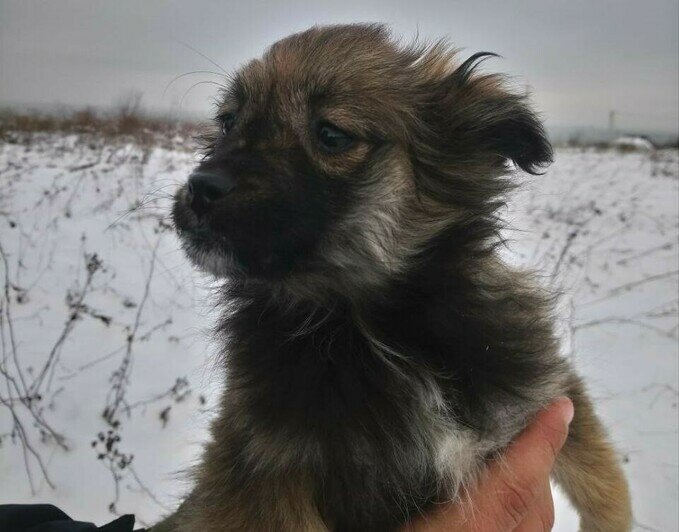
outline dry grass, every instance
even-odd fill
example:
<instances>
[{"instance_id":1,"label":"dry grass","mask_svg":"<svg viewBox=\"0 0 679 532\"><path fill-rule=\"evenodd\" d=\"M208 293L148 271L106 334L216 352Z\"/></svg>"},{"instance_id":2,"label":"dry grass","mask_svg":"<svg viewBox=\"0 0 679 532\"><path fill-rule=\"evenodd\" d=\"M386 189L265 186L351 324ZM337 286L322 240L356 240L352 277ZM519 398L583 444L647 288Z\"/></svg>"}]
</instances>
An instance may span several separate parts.
<instances>
[{"instance_id":1,"label":"dry grass","mask_svg":"<svg viewBox=\"0 0 679 532\"><path fill-rule=\"evenodd\" d=\"M142 113L136 106L122 105L111 113L102 113L89 108L75 111L54 113L44 113L32 111L23 112L6 109L0 111L0 142L17 143L26 143L32 135L55 133L74 134L85 139L92 136L104 137L113 140L122 139L145 146L162 146L169 143L175 149L178 144L173 139L184 139L189 146L191 139L199 133L200 125L196 122L150 116Z\"/></svg>"}]
</instances>

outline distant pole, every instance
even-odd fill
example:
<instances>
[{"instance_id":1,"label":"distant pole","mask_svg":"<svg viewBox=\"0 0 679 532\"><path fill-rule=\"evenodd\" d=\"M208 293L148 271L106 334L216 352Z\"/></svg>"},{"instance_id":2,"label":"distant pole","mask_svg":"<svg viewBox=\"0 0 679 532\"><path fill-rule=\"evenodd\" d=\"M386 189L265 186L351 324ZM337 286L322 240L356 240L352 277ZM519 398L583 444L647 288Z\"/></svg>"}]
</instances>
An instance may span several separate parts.
<instances>
[{"instance_id":1,"label":"distant pole","mask_svg":"<svg viewBox=\"0 0 679 532\"><path fill-rule=\"evenodd\" d=\"M610 110L609 113L609 119L608 128L611 135L615 134L615 119L616 111L614 110Z\"/></svg>"}]
</instances>

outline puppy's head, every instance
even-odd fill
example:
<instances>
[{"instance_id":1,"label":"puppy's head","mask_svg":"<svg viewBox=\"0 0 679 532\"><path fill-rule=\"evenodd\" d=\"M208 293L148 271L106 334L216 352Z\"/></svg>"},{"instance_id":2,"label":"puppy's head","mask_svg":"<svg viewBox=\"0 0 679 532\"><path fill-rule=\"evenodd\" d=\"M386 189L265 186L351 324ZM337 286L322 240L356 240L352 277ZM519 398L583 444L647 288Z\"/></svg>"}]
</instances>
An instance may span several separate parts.
<instances>
[{"instance_id":1,"label":"puppy's head","mask_svg":"<svg viewBox=\"0 0 679 532\"><path fill-rule=\"evenodd\" d=\"M383 27L370 24L313 28L275 43L262 58L249 63L235 75L222 96L213 131L207 138L206 156L177 195L172 215L188 256L200 267L218 276L241 276L317 288L319 283L343 290L359 287L374 287L407 271L424 249L447 229L491 217L509 185L504 177L510 161L530 173L551 160L551 150L541 126L521 96L507 91L500 76L478 74L475 69L482 57L492 54L477 54L461 64L446 45L400 47Z\"/></svg>"}]
</instances>

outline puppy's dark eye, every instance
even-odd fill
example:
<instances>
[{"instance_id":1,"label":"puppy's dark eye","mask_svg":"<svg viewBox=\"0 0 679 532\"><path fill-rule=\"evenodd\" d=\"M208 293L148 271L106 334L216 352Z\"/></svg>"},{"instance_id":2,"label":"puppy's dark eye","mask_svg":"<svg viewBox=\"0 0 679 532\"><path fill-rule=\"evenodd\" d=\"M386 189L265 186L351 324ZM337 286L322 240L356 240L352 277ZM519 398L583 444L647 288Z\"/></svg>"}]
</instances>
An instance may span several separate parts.
<instances>
[{"instance_id":1,"label":"puppy's dark eye","mask_svg":"<svg viewBox=\"0 0 679 532\"><path fill-rule=\"evenodd\" d=\"M354 139L348 134L340 129L328 123L321 123L318 128L317 133L317 137L320 145L323 150L330 153L337 153L345 150L352 144Z\"/></svg>"},{"instance_id":2,"label":"puppy's dark eye","mask_svg":"<svg viewBox=\"0 0 679 532\"><path fill-rule=\"evenodd\" d=\"M220 126L222 135L226 135L234 126L236 119L236 114L228 112L221 115L218 119Z\"/></svg>"}]
</instances>

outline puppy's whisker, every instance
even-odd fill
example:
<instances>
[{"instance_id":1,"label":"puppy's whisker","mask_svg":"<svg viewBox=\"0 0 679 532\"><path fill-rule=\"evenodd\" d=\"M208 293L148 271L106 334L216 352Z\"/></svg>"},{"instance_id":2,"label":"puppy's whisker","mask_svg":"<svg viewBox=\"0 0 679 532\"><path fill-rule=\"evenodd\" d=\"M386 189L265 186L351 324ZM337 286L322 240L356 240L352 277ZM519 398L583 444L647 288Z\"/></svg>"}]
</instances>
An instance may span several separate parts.
<instances>
[{"instance_id":1,"label":"puppy's whisker","mask_svg":"<svg viewBox=\"0 0 679 532\"><path fill-rule=\"evenodd\" d=\"M224 73L217 72L206 70L197 70L195 71L187 72L176 76L171 80L167 84L164 89L161 96L161 100L164 100L167 91L174 83L183 78L188 76L192 76L198 74L209 74L218 76L223 77Z\"/></svg>"},{"instance_id":2,"label":"puppy's whisker","mask_svg":"<svg viewBox=\"0 0 679 532\"><path fill-rule=\"evenodd\" d=\"M228 75L227 71L217 63L206 55L198 50L187 43L181 40L177 40L178 43L195 53L216 67L223 73Z\"/></svg>"},{"instance_id":3,"label":"puppy's whisker","mask_svg":"<svg viewBox=\"0 0 679 532\"><path fill-rule=\"evenodd\" d=\"M190 92L197 86L209 84L210 85L214 85L222 89L225 88L223 84L207 80L203 80L205 81L200 81L193 84L184 92L181 98L179 103L179 107L181 108L185 99Z\"/></svg>"}]
</instances>

